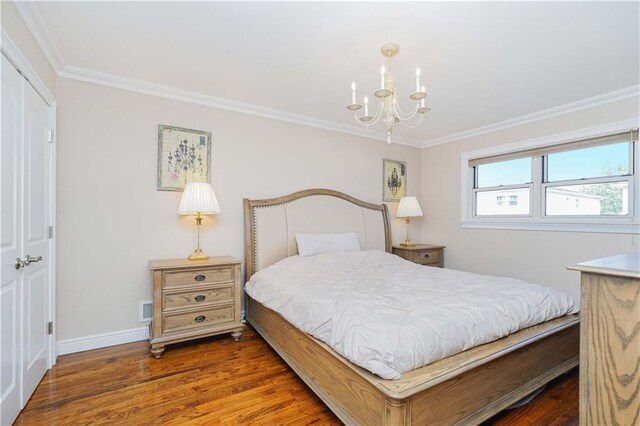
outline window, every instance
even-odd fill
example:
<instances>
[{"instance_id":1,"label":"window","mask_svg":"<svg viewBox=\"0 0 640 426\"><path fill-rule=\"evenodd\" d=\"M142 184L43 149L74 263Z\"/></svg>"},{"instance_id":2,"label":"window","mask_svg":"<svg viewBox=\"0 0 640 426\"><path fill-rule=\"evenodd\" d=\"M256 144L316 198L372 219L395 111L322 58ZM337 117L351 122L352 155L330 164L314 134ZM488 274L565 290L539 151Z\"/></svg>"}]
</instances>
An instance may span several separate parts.
<instances>
[{"instance_id":1,"label":"window","mask_svg":"<svg viewBox=\"0 0 640 426\"><path fill-rule=\"evenodd\" d=\"M492 224L499 228L536 229L583 230L588 229L583 224L596 224L599 231L606 232L606 225L620 225L617 229L640 234L638 201L634 197L634 188L638 186L638 176L635 170L638 156L637 149L638 129L631 131L610 132L604 136L589 134L585 130L585 137L566 140L556 137L549 137L557 143L551 144L542 140L520 142L518 150L509 150L507 146L487 149L463 154L463 226L478 227L488 227Z\"/></svg>"},{"instance_id":2,"label":"window","mask_svg":"<svg viewBox=\"0 0 640 426\"><path fill-rule=\"evenodd\" d=\"M518 203L518 197L529 199L531 194L532 172L532 163L530 158L519 159L482 164L475 167L475 179L477 183L474 190L475 208L476 214L480 216L523 215L530 215L529 203L523 204L518 208L514 208ZM513 204L514 196L517 201ZM507 197L509 202L505 204Z\"/></svg>"},{"instance_id":3,"label":"window","mask_svg":"<svg viewBox=\"0 0 640 426\"><path fill-rule=\"evenodd\" d=\"M525 184L531 182L531 160L527 158L478 165L478 180L477 187L482 188Z\"/></svg>"},{"instance_id":4,"label":"window","mask_svg":"<svg viewBox=\"0 0 640 426\"><path fill-rule=\"evenodd\" d=\"M617 175L623 176L629 174L630 168L630 142L621 142L623 143L610 144L549 154L546 156L547 166L547 181L551 182L558 181L603 177Z\"/></svg>"},{"instance_id":5,"label":"window","mask_svg":"<svg viewBox=\"0 0 640 426\"><path fill-rule=\"evenodd\" d=\"M549 154L543 157L546 167L544 180L546 215L556 216L579 215L592 215L599 216L612 215L623 216L628 215L629 187L629 179L632 161L633 142L627 141ZM575 203L563 203L560 194L569 196Z\"/></svg>"}]
</instances>

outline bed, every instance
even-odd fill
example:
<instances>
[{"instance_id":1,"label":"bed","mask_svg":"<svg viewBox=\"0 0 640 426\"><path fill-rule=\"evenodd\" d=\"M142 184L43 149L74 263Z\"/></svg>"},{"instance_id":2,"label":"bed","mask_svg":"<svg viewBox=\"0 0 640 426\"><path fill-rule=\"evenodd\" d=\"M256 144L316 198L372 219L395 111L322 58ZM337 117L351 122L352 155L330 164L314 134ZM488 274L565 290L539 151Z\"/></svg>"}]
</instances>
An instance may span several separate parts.
<instances>
[{"instance_id":1,"label":"bed","mask_svg":"<svg viewBox=\"0 0 640 426\"><path fill-rule=\"evenodd\" d=\"M579 319L577 315L568 315L527 328L490 343L484 344L405 373L398 380L385 380L350 362L324 343L301 331L276 312L247 296L246 315L249 322L303 380L345 424L379 425L440 424L477 424L508 407L578 364L579 338ZM299 233L329 233L356 232L362 250L392 251L387 207L361 201L340 192L323 189L310 189L278 198L259 200L244 199L246 280L258 271L296 253L295 235Z\"/></svg>"}]
</instances>

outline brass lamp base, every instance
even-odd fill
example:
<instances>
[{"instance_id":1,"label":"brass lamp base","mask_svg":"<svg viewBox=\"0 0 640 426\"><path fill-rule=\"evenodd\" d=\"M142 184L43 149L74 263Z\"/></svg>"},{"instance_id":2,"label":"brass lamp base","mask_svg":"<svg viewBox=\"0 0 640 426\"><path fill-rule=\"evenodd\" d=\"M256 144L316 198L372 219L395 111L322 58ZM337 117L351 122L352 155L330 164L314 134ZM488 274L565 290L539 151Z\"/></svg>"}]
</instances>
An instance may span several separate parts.
<instances>
[{"instance_id":1,"label":"brass lamp base","mask_svg":"<svg viewBox=\"0 0 640 426\"><path fill-rule=\"evenodd\" d=\"M408 240L404 241L405 242L400 243L400 246L407 247L415 247L416 245L416 243L414 243Z\"/></svg>"},{"instance_id":2,"label":"brass lamp base","mask_svg":"<svg viewBox=\"0 0 640 426\"><path fill-rule=\"evenodd\" d=\"M209 259L209 256L203 253L202 249L198 248L187 258L190 260L205 260Z\"/></svg>"},{"instance_id":3,"label":"brass lamp base","mask_svg":"<svg viewBox=\"0 0 640 426\"><path fill-rule=\"evenodd\" d=\"M400 246L407 247L412 247L416 246L416 243L413 243L409 238L409 226L410 218L408 217L405 218L406 222L406 237L404 242L400 243Z\"/></svg>"}]
</instances>

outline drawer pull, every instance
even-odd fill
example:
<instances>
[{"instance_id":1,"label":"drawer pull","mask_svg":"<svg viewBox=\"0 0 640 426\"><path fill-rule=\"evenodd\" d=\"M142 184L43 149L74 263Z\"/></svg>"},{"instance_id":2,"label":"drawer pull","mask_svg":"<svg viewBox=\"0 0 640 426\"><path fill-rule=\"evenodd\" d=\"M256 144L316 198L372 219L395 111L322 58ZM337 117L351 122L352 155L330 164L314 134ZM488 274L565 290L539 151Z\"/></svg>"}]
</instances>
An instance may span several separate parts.
<instances>
[{"instance_id":1,"label":"drawer pull","mask_svg":"<svg viewBox=\"0 0 640 426\"><path fill-rule=\"evenodd\" d=\"M199 315L201 316L197 316L195 319L196 322L199 323L203 322L206 318L204 315Z\"/></svg>"},{"instance_id":2,"label":"drawer pull","mask_svg":"<svg viewBox=\"0 0 640 426\"><path fill-rule=\"evenodd\" d=\"M427 253L425 253L424 256L425 258L429 258L429 254Z\"/></svg>"},{"instance_id":3,"label":"drawer pull","mask_svg":"<svg viewBox=\"0 0 640 426\"><path fill-rule=\"evenodd\" d=\"M206 296L204 295L199 295L194 298L196 302L201 302L205 300L206 298Z\"/></svg>"},{"instance_id":4,"label":"drawer pull","mask_svg":"<svg viewBox=\"0 0 640 426\"><path fill-rule=\"evenodd\" d=\"M206 277L207 276L200 274L202 275L199 275L195 276L195 280L198 281L204 281Z\"/></svg>"}]
</instances>

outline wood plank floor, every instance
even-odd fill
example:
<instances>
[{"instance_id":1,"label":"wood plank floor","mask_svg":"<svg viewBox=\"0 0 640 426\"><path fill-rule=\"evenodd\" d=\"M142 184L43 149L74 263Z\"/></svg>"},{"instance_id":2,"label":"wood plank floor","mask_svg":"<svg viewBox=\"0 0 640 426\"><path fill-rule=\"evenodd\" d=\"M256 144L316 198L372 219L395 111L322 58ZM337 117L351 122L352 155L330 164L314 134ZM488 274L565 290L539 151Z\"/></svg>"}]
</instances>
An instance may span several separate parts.
<instances>
[{"instance_id":1,"label":"wood plank floor","mask_svg":"<svg viewBox=\"0 0 640 426\"><path fill-rule=\"evenodd\" d=\"M133 425L166 424L170 425L189 424L324 425L341 423L287 366L256 332L248 329L238 344L226 335L168 347L161 359L157 360L150 356L147 342L139 342L62 356L53 369L47 373L18 419L15 425L46 425L120 424ZM576 425L578 409L577 371L572 371L551 383L544 392L531 403L521 408L504 412L487 422L492 425Z\"/></svg>"}]
</instances>

